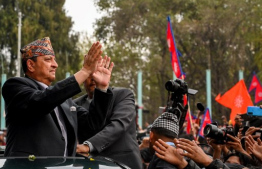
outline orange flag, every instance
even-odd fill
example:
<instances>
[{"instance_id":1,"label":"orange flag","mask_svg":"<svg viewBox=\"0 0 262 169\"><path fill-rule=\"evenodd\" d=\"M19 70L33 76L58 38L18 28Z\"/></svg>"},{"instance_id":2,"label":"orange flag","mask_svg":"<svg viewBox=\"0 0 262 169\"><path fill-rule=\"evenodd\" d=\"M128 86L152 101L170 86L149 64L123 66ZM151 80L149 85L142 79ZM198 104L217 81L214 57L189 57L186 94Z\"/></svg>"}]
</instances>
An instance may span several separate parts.
<instances>
[{"instance_id":1,"label":"orange flag","mask_svg":"<svg viewBox=\"0 0 262 169\"><path fill-rule=\"evenodd\" d=\"M234 119L237 113L238 114L243 114L247 112L247 107L249 106L253 106L253 104L250 96L248 92L245 84L243 79L242 79L234 86L229 90L222 96L219 93L215 100L222 105L231 109L230 119L234 125Z\"/></svg>"}]
</instances>

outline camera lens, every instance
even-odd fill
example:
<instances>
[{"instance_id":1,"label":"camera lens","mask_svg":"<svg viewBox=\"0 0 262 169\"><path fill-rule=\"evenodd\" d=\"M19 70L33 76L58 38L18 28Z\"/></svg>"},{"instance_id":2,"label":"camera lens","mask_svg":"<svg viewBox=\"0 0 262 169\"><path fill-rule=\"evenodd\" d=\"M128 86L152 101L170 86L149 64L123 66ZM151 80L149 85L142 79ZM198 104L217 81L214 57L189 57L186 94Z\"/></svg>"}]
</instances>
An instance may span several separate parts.
<instances>
[{"instance_id":1,"label":"camera lens","mask_svg":"<svg viewBox=\"0 0 262 169\"><path fill-rule=\"evenodd\" d=\"M219 143L223 144L224 140L223 142L224 138L224 131L218 128L216 125L212 124L207 124L205 128L204 129L204 136L207 137L212 138L210 139L215 139L217 143Z\"/></svg>"},{"instance_id":2,"label":"camera lens","mask_svg":"<svg viewBox=\"0 0 262 169\"><path fill-rule=\"evenodd\" d=\"M211 130L211 128L212 127L208 126L204 129L204 135L209 135Z\"/></svg>"},{"instance_id":3,"label":"camera lens","mask_svg":"<svg viewBox=\"0 0 262 169\"><path fill-rule=\"evenodd\" d=\"M166 86L166 90L173 92L174 92L181 86L179 84L171 80L170 79L167 83L166 81L165 88Z\"/></svg>"}]
</instances>

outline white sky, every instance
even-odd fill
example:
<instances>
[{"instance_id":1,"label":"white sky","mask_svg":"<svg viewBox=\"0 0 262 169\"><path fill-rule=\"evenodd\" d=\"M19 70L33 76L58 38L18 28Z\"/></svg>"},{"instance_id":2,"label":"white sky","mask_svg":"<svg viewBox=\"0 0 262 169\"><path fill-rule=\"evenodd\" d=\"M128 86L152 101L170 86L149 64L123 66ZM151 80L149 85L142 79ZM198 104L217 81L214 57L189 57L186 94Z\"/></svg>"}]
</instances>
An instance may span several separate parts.
<instances>
[{"instance_id":1,"label":"white sky","mask_svg":"<svg viewBox=\"0 0 262 169\"><path fill-rule=\"evenodd\" d=\"M93 34L93 25L96 19L102 16L102 15L98 13L94 4L93 0L66 0L64 6L65 10L67 11L67 15L72 17L72 19L74 23L73 27L73 31L83 32L87 32L89 36Z\"/></svg>"}]
</instances>

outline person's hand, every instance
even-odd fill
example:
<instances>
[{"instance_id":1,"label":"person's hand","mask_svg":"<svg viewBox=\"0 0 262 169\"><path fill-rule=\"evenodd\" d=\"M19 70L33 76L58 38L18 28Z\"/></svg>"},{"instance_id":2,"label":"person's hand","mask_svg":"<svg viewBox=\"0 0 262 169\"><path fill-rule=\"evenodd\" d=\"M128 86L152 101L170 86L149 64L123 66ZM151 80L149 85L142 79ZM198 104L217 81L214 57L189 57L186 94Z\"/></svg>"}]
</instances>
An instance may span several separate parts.
<instances>
[{"instance_id":1,"label":"person's hand","mask_svg":"<svg viewBox=\"0 0 262 169\"><path fill-rule=\"evenodd\" d=\"M187 152L181 152L180 154L189 158L196 162L196 163L201 164L206 167L207 166L212 162L212 159L206 154L205 153L202 149L202 148L197 145L194 140L192 141L191 141L187 139L180 138L179 140L175 139L174 142L175 143L177 147L182 149Z\"/></svg>"},{"instance_id":2,"label":"person's hand","mask_svg":"<svg viewBox=\"0 0 262 169\"><path fill-rule=\"evenodd\" d=\"M82 144L77 144L76 151L76 153L80 154L84 156L89 156L89 152L90 150L88 145Z\"/></svg>"},{"instance_id":3,"label":"person's hand","mask_svg":"<svg viewBox=\"0 0 262 169\"><path fill-rule=\"evenodd\" d=\"M223 146L225 145L217 144L215 143L215 139L206 138L208 144L212 147L214 151L213 155L213 159L220 159L222 150L222 146Z\"/></svg>"},{"instance_id":4,"label":"person's hand","mask_svg":"<svg viewBox=\"0 0 262 169\"><path fill-rule=\"evenodd\" d=\"M113 62L110 63L111 58L106 56L102 59L98 66L96 71L92 74L94 80L96 84L96 87L102 90L107 90L107 88L108 88L111 76L111 74L114 64Z\"/></svg>"},{"instance_id":5,"label":"person's hand","mask_svg":"<svg viewBox=\"0 0 262 169\"><path fill-rule=\"evenodd\" d=\"M101 57L102 52L101 48L102 48L101 44L98 42L94 43L93 44L88 52L84 57L84 61L82 69L83 70L86 72L87 72L91 75L94 71L96 71L98 63L102 58Z\"/></svg>"},{"instance_id":6,"label":"person's hand","mask_svg":"<svg viewBox=\"0 0 262 169\"><path fill-rule=\"evenodd\" d=\"M142 149L150 147L149 146L149 141L150 143L149 138L150 137L144 137L141 144L139 146L140 151Z\"/></svg>"},{"instance_id":7,"label":"person's hand","mask_svg":"<svg viewBox=\"0 0 262 169\"><path fill-rule=\"evenodd\" d=\"M215 142L216 140L215 139L207 138L206 139L207 143L215 150L213 151L217 151L221 152L222 150L222 144L216 144Z\"/></svg>"},{"instance_id":8,"label":"person's hand","mask_svg":"<svg viewBox=\"0 0 262 169\"><path fill-rule=\"evenodd\" d=\"M157 157L170 163L174 165L179 169L182 169L186 167L188 163L184 158L184 157L179 154L183 151L182 150L169 145L160 139L157 141L156 141L154 146L153 147L156 152L157 153L155 153Z\"/></svg>"},{"instance_id":9,"label":"person's hand","mask_svg":"<svg viewBox=\"0 0 262 169\"><path fill-rule=\"evenodd\" d=\"M226 144L227 147L229 147L229 150L231 148L238 152L245 154L248 156L250 156L243 148L241 142L239 138L232 136L229 134L227 134L227 137L231 139L233 141L228 141Z\"/></svg>"},{"instance_id":10,"label":"person's hand","mask_svg":"<svg viewBox=\"0 0 262 169\"><path fill-rule=\"evenodd\" d=\"M240 139L242 139L243 135L242 133L243 129L244 128L240 128L237 134L237 137Z\"/></svg>"},{"instance_id":11,"label":"person's hand","mask_svg":"<svg viewBox=\"0 0 262 169\"><path fill-rule=\"evenodd\" d=\"M259 137L256 142L251 135L248 136L245 139L246 145L246 149L250 152L261 162L262 162L262 143Z\"/></svg>"},{"instance_id":12,"label":"person's hand","mask_svg":"<svg viewBox=\"0 0 262 169\"><path fill-rule=\"evenodd\" d=\"M249 127L247 131L245 132L245 136L253 135L252 134L256 131L261 129L259 128L253 127ZM255 138L259 137L254 135L251 137Z\"/></svg>"}]
</instances>

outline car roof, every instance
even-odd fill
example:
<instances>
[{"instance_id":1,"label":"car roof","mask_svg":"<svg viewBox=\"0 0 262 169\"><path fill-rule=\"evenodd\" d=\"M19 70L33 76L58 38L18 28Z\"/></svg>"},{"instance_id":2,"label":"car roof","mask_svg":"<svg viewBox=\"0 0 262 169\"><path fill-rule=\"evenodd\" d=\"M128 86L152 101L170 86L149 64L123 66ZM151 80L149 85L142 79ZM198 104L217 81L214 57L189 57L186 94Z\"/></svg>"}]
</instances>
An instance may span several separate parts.
<instances>
[{"instance_id":1,"label":"car roof","mask_svg":"<svg viewBox=\"0 0 262 169\"><path fill-rule=\"evenodd\" d=\"M115 161L109 158L100 156L85 158L87 157L45 157L41 156L41 157L30 156L28 157L0 157L0 169L13 169L17 168L22 169L60 169L64 168L69 169L130 169L130 168L123 164Z\"/></svg>"}]
</instances>

